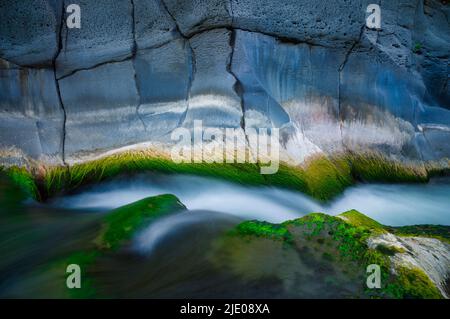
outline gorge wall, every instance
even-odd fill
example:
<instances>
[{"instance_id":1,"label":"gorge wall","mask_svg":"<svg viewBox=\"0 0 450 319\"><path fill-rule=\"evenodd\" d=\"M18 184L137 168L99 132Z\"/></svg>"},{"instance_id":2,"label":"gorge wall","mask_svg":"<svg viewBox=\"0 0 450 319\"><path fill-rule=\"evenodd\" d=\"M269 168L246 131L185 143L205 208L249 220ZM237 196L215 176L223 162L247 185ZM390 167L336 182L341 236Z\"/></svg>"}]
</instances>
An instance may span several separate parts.
<instances>
[{"instance_id":1,"label":"gorge wall","mask_svg":"<svg viewBox=\"0 0 450 319\"><path fill-rule=\"evenodd\" d=\"M192 127L194 120L203 120L203 126L249 128L277 127L281 129L285 154L297 164L313 154L375 151L402 161L433 161L450 158L450 91L449 82L450 28L449 21L450 5L440 0L342 0L336 1L282 0L32 0L26 1L0 0L0 164L25 164L31 159L51 164L73 163L87 156L142 142L170 144L170 133L178 127ZM365 27L366 9L369 3L378 3L382 11L382 30L371 30ZM81 29L67 29L65 7L72 3L80 4L82 12Z\"/></svg>"}]
</instances>

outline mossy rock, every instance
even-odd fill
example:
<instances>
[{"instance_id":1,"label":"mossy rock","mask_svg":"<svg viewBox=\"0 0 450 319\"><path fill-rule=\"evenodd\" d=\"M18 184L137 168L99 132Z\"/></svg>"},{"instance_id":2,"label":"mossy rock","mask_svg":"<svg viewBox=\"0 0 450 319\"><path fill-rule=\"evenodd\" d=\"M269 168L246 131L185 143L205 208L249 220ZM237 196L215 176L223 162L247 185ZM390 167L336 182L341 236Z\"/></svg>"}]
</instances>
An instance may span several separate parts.
<instances>
[{"instance_id":1,"label":"mossy rock","mask_svg":"<svg viewBox=\"0 0 450 319\"><path fill-rule=\"evenodd\" d=\"M441 299L443 298L441 294L434 284L430 281L429 277L421 270L417 268L401 267L396 269L396 280L392 283L388 284L385 289L388 293L388 294L400 299Z\"/></svg>"},{"instance_id":2,"label":"mossy rock","mask_svg":"<svg viewBox=\"0 0 450 319\"><path fill-rule=\"evenodd\" d=\"M94 242L96 246L87 250L76 252L66 258L62 261L56 263L59 270L62 264L66 267L71 264L77 264L81 267L83 281L81 289L73 289L69 290L69 297L74 298L94 298L99 296L95 287L95 280L91 275L90 270L95 264L97 259L103 256L112 254L141 229L149 225L154 221L160 218L187 209L176 196L169 194L146 198L116 209L107 214L101 222L100 228L100 232Z\"/></svg>"},{"instance_id":3,"label":"mossy rock","mask_svg":"<svg viewBox=\"0 0 450 319\"><path fill-rule=\"evenodd\" d=\"M368 238L387 232L387 227L356 211L350 211L336 217L320 213L310 214L298 219L278 224L255 221L247 221L237 226L224 237L219 245L224 252L220 256L236 256L236 249L247 246L262 240L266 241L264 245L270 247L267 241L280 242L284 245L272 247L284 247L285 255L290 251L295 251L302 259L310 263L316 263L308 270L314 272L318 269L322 269L322 273L316 277L319 282L310 284L327 285L321 282L320 276L325 276L328 281L350 286L347 297L354 298L442 298L440 292L423 271L414 268L400 267L394 275L391 271L393 266L390 257L395 254L405 252L398 249L378 247L372 249L367 246ZM372 264L380 265L382 284L381 289L369 289L365 287L366 267ZM251 258L252 250L248 248L245 252L246 259ZM351 280L357 280L361 285L351 284ZM227 245L234 247L232 252L228 249ZM270 254L279 254L274 251ZM234 258L235 263L240 261ZM243 267L234 267L239 270ZM247 260L248 265L253 264ZM258 256L258 261L263 257ZM257 262L253 266L258 267Z\"/></svg>"},{"instance_id":4,"label":"mossy rock","mask_svg":"<svg viewBox=\"0 0 450 319\"><path fill-rule=\"evenodd\" d=\"M404 253L407 252L403 249L395 246L390 246L382 244L378 244L376 247L376 250L385 255L393 256L396 254L400 253Z\"/></svg>"},{"instance_id":5,"label":"mossy rock","mask_svg":"<svg viewBox=\"0 0 450 319\"><path fill-rule=\"evenodd\" d=\"M0 177L3 181L2 184L9 184L10 188L14 187L20 196L21 198L25 198L30 197L37 200L41 199L39 190L35 181L35 177L26 169L27 168L14 166L9 168L0 168Z\"/></svg>"},{"instance_id":6,"label":"mossy rock","mask_svg":"<svg viewBox=\"0 0 450 319\"><path fill-rule=\"evenodd\" d=\"M426 237L438 239L449 244L450 244L450 226L438 225L412 225L410 226L392 227L386 226L385 229L394 234L398 236L409 237L413 236L418 237Z\"/></svg>"},{"instance_id":7,"label":"mossy rock","mask_svg":"<svg viewBox=\"0 0 450 319\"><path fill-rule=\"evenodd\" d=\"M114 210L105 217L102 226L102 230L96 242L101 249L116 249L123 241L128 239L139 229L157 219L172 212L182 210L187 208L173 195L166 194L154 197L149 197Z\"/></svg>"},{"instance_id":8,"label":"mossy rock","mask_svg":"<svg viewBox=\"0 0 450 319\"><path fill-rule=\"evenodd\" d=\"M235 228L234 232L239 235L244 236L254 236L276 240L284 241L289 242L292 240L292 236L284 225L280 224L272 224L267 222L257 221L247 221L240 224Z\"/></svg>"},{"instance_id":9,"label":"mossy rock","mask_svg":"<svg viewBox=\"0 0 450 319\"><path fill-rule=\"evenodd\" d=\"M355 210L351 210L346 212L339 215L337 216L343 219L348 223L354 226L359 227L364 227L369 229L373 232L381 233L386 232L385 228L386 227L381 224L367 216Z\"/></svg>"}]
</instances>

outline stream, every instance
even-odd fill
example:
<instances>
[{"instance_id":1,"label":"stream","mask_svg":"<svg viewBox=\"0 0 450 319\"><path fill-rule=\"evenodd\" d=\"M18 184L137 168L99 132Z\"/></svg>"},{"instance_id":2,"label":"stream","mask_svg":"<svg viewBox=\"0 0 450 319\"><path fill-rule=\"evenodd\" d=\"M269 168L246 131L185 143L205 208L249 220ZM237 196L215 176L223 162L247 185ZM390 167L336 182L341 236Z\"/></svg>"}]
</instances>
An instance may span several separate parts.
<instances>
[{"instance_id":1,"label":"stream","mask_svg":"<svg viewBox=\"0 0 450 319\"><path fill-rule=\"evenodd\" d=\"M351 209L356 209L385 225L397 226L419 224L433 224L450 225L450 179L435 179L427 184L406 185L376 184L359 184L347 189L342 195L327 203L322 203L295 191L271 187L247 187L204 177L148 173L132 176L125 176L82 188L78 192L55 198L45 203L39 203L29 200L21 204L5 185L0 185L3 196L0 214L0 297L14 298L67 297L63 287L65 268L55 268L55 261L92 246L92 239L99 233L98 224L110 210L147 197L168 193L176 195L189 210L161 218L136 234L131 241L114 254L98 257L93 271L98 291L104 295L120 298L211 298L269 298L278 297L335 298L354 294L361 283L346 280L336 288L330 287L326 280L332 271L314 263L308 256L287 255L285 250L273 245L251 248L252 258L240 257L235 261L226 259L214 249L216 240L243 220L255 219L277 223L301 217L313 211L336 215ZM237 246L231 252L230 259L235 254L247 254L244 247ZM270 276L263 275L270 269Z\"/></svg>"},{"instance_id":2,"label":"stream","mask_svg":"<svg viewBox=\"0 0 450 319\"><path fill-rule=\"evenodd\" d=\"M48 205L57 208L84 210L110 210L150 196L165 194L174 194L191 210L203 210L214 211L237 216L243 219L252 219L277 223L298 218L312 212L320 212L336 215L352 209L355 209L385 225L398 226L421 224L433 224L450 225L450 182L446 179L436 179L427 184L360 184L347 189L343 194L332 201L324 204L298 192L272 187L248 187L208 178L193 176L181 175L145 174L130 179L124 177L89 187L78 193L54 199Z\"/></svg>"}]
</instances>

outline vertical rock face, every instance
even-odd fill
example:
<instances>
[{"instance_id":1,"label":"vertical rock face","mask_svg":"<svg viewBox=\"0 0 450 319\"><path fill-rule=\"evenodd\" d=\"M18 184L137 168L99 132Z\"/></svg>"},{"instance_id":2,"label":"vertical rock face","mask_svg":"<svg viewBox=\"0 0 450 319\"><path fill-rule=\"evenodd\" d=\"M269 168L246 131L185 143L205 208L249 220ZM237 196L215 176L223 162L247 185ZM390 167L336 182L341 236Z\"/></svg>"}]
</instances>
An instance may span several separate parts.
<instances>
[{"instance_id":1,"label":"vertical rock face","mask_svg":"<svg viewBox=\"0 0 450 319\"><path fill-rule=\"evenodd\" d=\"M377 151L399 160L437 160L450 157L450 90L448 85L450 45L449 19L450 7L438 0L405 0L382 2L382 30L375 31L365 28L366 8L370 1L360 0L342 1L196 0L80 0L81 29L70 29L64 24L67 1L45 0L16 1L0 0L0 137L0 153L3 163L18 162L26 158L50 162L72 161L85 154L101 152L140 142L170 142L170 133L178 127L191 127L196 119L211 127L281 128L284 147L292 160L299 163L314 153L333 154L349 150L358 152Z\"/></svg>"},{"instance_id":2,"label":"vertical rock face","mask_svg":"<svg viewBox=\"0 0 450 319\"><path fill-rule=\"evenodd\" d=\"M232 21L231 10L231 2L228 0L210 0L206 1L198 0L158 0L162 2L166 9L176 21L179 28L180 32L186 36L191 36L202 31L217 28L227 27L231 26Z\"/></svg>"},{"instance_id":3,"label":"vertical rock face","mask_svg":"<svg viewBox=\"0 0 450 319\"><path fill-rule=\"evenodd\" d=\"M60 103L57 86L54 75L53 62L58 50L58 32L60 25L62 7L59 1L32 0L26 3L10 0L0 0L0 145L2 162L9 164L25 164L28 158L39 159L52 163L61 163L63 150L64 115Z\"/></svg>"},{"instance_id":4,"label":"vertical rock face","mask_svg":"<svg viewBox=\"0 0 450 319\"><path fill-rule=\"evenodd\" d=\"M192 48L195 67L195 72L190 90L189 99L189 106L184 123L188 127L193 125L194 120L202 120L204 126L219 127L240 127L242 115L241 103L239 97L234 90L235 80L233 76L228 70L230 62L232 51L230 44L231 33L223 29L219 29L202 33L195 36L189 40Z\"/></svg>"},{"instance_id":5,"label":"vertical rock face","mask_svg":"<svg viewBox=\"0 0 450 319\"><path fill-rule=\"evenodd\" d=\"M144 49L159 46L163 43L170 41L175 38L179 37L176 23L171 17L169 13L165 10L164 5L161 0L133 0L134 28L135 38L137 46L137 49Z\"/></svg>"},{"instance_id":6,"label":"vertical rock face","mask_svg":"<svg viewBox=\"0 0 450 319\"><path fill-rule=\"evenodd\" d=\"M419 83L414 79L410 79L405 70L385 63L383 68L374 54L369 52L361 52L355 51L348 59L340 75L340 90L341 118L343 122L343 137L345 145L352 150L363 150L368 147L386 153L409 157L418 158L419 154L413 148L416 122L415 115L419 106L418 100L422 90ZM368 90L368 84L372 89Z\"/></svg>"},{"instance_id":7,"label":"vertical rock face","mask_svg":"<svg viewBox=\"0 0 450 319\"><path fill-rule=\"evenodd\" d=\"M336 1L282 0L278 1L252 0L231 0L231 10L233 17L233 26L239 28L304 42L332 47L343 47L350 41L358 37L361 28L365 22L365 17L364 13L370 1L361 0L345 1Z\"/></svg>"},{"instance_id":8,"label":"vertical rock face","mask_svg":"<svg viewBox=\"0 0 450 319\"><path fill-rule=\"evenodd\" d=\"M193 60L192 53L188 42L181 37L158 48L138 52L134 60L136 76L136 83L139 94L139 106L137 110L138 115L144 126L144 131L141 135L138 141L143 141L155 139L168 139L167 135L181 124L186 115L188 104L189 89L191 85L192 78ZM162 57L164 57L164 63L160 63Z\"/></svg>"},{"instance_id":9,"label":"vertical rock face","mask_svg":"<svg viewBox=\"0 0 450 319\"><path fill-rule=\"evenodd\" d=\"M68 29L64 22L61 34L61 41L62 47L56 62L57 69L56 70L58 78L65 76L79 69L87 69L106 62L119 61L131 57L134 43L134 37L133 32L134 28L133 13L133 8L131 2L127 0L104 0L100 1L90 0L83 0L77 2L81 10L81 28ZM71 4L69 1L64 1L65 5Z\"/></svg>"},{"instance_id":10,"label":"vertical rock face","mask_svg":"<svg viewBox=\"0 0 450 319\"><path fill-rule=\"evenodd\" d=\"M46 161L53 163L59 163L61 159L63 134L63 113L60 107L53 71L48 69L35 69L21 68L16 65L0 60L0 138L2 149L2 156L14 161L22 162L27 155L35 158L44 157Z\"/></svg>"},{"instance_id":11,"label":"vertical rock face","mask_svg":"<svg viewBox=\"0 0 450 319\"><path fill-rule=\"evenodd\" d=\"M337 152L342 151L342 144L339 121L339 98L338 75L339 61L343 59L343 52L305 44L292 44L278 41L269 36L237 30L233 66L234 72L240 80L243 86L246 115L245 123L253 127L281 127L286 129L288 147L295 154L299 152L307 156L311 150L321 150L327 152Z\"/></svg>"},{"instance_id":12,"label":"vertical rock face","mask_svg":"<svg viewBox=\"0 0 450 319\"><path fill-rule=\"evenodd\" d=\"M100 146L107 148L111 148L117 145L126 145L133 142L143 131L143 126L138 117L136 110L139 100L134 78L134 69L131 61L126 61L106 64L91 70L82 70L69 77L60 80L60 86L62 98L67 113L65 146L68 157L74 153L85 150L94 150Z\"/></svg>"},{"instance_id":13,"label":"vertical rock face","mask_svg":"<svg viewBox=\"0 0 450 319\"><path fill-rule=\"evenodd\" d=\"M62 8L61 1L31 0L26 2L10 0L1 0L0 3L0 57L7 60L22 66L30 66L51 67L54 57L58 51L58 32L60 24Z\"/></svg>"}]
</instances>

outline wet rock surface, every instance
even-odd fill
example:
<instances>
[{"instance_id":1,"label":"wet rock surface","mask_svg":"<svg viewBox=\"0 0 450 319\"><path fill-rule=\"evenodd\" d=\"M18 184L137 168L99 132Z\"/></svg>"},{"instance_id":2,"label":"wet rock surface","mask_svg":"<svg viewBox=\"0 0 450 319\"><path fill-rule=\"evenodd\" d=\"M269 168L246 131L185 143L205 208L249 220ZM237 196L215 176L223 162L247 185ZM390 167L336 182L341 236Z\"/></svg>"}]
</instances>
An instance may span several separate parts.
<instances>
[{"instance_id":1,"label":"wet rock surface","mask_svg":"<svg viewBox=\"0 0 450 319\"><path fill-rule=\"evenodd\" d=\"M331 2L309 1L189 1L161 0L79 1L82 14L82 29L68 29L65 23L64 1L36 0L25 3L9 0L1 0L0 5L1 20L0 37L0 86L0 142L2 164L26 157L46 162L69 160L79 154L105 151L144 141L154 142L169 141L170 132L178 126L191 127L194 120L203 120L207 126L232 127L278 127L282 129L285 150L301 161L316 153L332 154L344 151L364 152L375 151L401 161L439 160L450 156L447 140L450 123L448 73L450 38L448 19L450 7L440 1L405 0L381 4L382 30L370 30L365 27L367 1L359 0Z\"/></svg>"}]
</instances>

